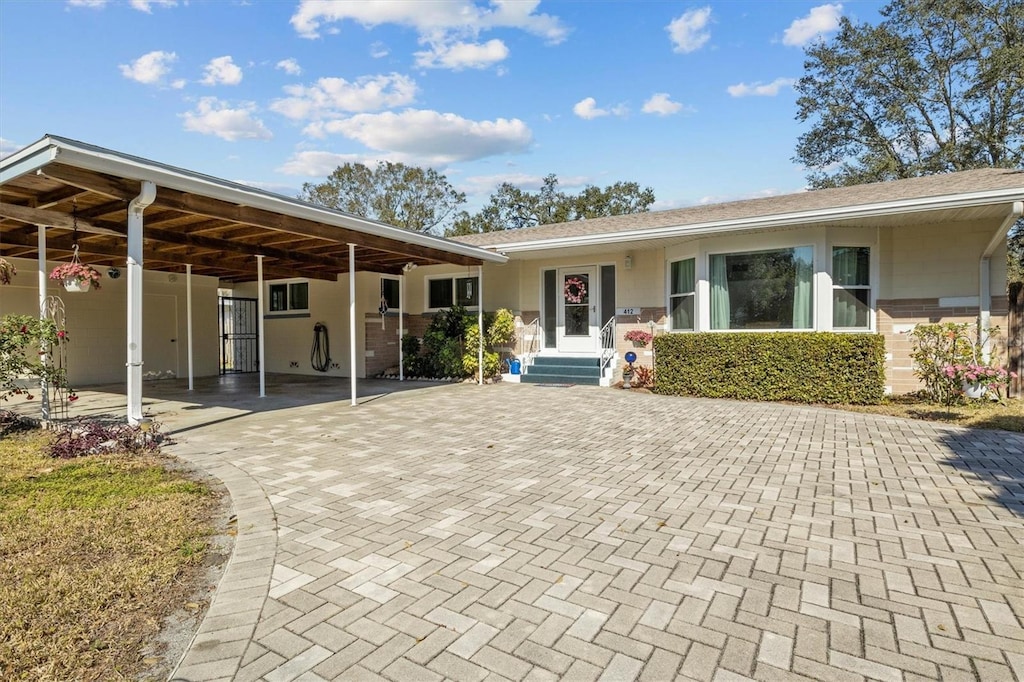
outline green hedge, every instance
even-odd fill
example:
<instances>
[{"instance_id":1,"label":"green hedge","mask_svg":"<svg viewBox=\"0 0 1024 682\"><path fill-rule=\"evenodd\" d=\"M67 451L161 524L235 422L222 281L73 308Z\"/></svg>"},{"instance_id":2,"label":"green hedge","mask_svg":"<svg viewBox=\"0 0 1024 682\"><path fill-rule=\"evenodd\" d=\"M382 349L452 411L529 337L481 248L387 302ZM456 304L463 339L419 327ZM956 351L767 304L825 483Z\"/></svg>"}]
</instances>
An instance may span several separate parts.
<instances>
[{"instance_id":1,"label":"green hedge","mask_svg":"<svg viewBox=\"0 0 1024 682\"><path fill-rule=\"evenodd\" d=\"M655 392L668 395L691 395L704 397L793 402L876 404L884 397L885 338L876 334L841 334L826 332L774 333L707 333L659 335L655 337Z\"/></svg>"}]
</instances>

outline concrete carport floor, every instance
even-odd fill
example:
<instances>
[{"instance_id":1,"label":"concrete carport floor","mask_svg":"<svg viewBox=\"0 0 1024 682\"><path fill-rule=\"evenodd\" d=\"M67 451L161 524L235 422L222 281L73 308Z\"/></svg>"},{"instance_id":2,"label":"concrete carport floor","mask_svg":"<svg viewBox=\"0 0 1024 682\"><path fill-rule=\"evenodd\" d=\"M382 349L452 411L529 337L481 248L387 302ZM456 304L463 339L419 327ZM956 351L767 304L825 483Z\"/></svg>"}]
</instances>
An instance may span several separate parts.
<instances>
[{"instance_id":1,"label":"concrete carport floor","mask_svg":"<svg viewBox=\"0 0 1024 682\"><path fill-rule=\"evenodd\" d=\"M250 404L194 409L189 396L167 383L147 407L175 434L172 452L218 475L229 487L239 522L236 548L199 634L176 672L177 679L304 680L576 679L817 680L1024 679L1024 436L996 431L972 431L931 423L795 406L663 397L608 389L514 385L436 385L372 383L381 391L353 408L325 382L301 378L299 396L274 383L259 412ZM101 401L103 394L86 392L82 402Z\"/></svg>"}]
</instances>

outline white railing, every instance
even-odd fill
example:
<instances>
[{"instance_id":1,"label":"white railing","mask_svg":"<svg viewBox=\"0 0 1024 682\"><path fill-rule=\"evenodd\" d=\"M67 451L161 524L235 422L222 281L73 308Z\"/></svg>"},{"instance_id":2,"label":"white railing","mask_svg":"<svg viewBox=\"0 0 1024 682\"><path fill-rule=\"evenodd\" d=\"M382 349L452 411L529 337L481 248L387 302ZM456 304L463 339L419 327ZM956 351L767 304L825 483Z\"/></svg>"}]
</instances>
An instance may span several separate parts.
<instances>
[{"instance_id":1,"label":"white railing","mask_svg":"<svg viewBox=\"0 0 1024 682\"><path fill-rule=\"evenodd\" d=\"M533 321L522 326L519 332L518 345L519 352L517 354L523 364L524 368L532 363L533 358L540 352L541 332L540 322L539 318L535 318Z\"/></svg>"},{"instance_id":2,"label":"white railing","mask_svg":"<svg viewBox=\"0 0 1024 682\"><path fill-rule=\"evenodd\" d=\"M604 377L605 369L614 359L616 352L616 319L613 315L605 324L602 328L600 333L601 355L601 376Z\"/></svg>"}]
</instances>

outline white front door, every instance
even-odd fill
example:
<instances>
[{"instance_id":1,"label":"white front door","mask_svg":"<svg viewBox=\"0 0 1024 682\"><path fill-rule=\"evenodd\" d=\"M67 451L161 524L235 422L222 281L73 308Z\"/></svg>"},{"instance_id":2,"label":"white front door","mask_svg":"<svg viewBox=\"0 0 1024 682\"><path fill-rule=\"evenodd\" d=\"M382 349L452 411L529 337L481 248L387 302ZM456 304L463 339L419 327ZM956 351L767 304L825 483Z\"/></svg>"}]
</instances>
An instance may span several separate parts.
<instances>
[{"instance_id":1,"label":"white front door","mask_svg":"<svg viewBox=\"0 0 1024 682\"><path fill-rule=\"evenodd\" d=\"M558 283L560 287L557 324L558 334L558 350L562 352L591 352L597 350L599 331L597 309L600 298L598 290L599 280L596 267L576 267L559 270Z\"/></svg>"}]
</instances>

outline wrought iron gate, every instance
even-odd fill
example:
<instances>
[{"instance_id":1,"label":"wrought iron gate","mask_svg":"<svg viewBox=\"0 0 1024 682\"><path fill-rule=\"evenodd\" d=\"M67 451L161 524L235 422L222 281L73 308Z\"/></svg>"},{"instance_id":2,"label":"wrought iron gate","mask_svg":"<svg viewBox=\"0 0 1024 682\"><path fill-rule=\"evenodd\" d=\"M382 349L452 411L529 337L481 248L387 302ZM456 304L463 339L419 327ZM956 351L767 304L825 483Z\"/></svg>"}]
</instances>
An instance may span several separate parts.
<instances>
[{"instance_id":1,"label":"wrought iron gate","mask_svg":"<svg viewBox=\"0 0 1024 682\"><path fill-rule=\"evenodd\" d=\"M258 302L255 298L220 297L219 302L220 317L219 328L221 337L220 374L257 372L259 368L258 343Z\"/></svg>"}]
</instances>

